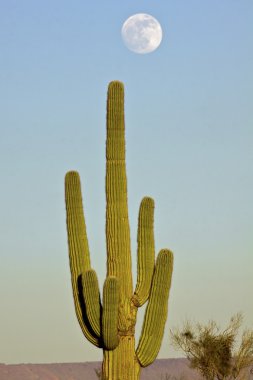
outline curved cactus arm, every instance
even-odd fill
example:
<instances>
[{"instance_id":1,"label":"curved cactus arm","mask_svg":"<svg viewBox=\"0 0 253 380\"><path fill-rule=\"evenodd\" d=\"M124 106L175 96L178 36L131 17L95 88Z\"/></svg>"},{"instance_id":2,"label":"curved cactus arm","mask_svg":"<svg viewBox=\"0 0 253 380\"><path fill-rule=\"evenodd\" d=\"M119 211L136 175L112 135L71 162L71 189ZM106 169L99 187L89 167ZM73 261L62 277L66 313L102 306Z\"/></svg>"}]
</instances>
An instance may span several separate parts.
<instances>
[{"instance_id":1,"label":"curved cactus arm","mask_svg":"<svg viewBox=\"0 0 253 380\"><path fill-rule=\"evenodd\" d=\"M144 197L140 205L138 221L138 231L137 240L138 244L137 251L138 271L136 288L134 294L133 299L134 305L140 307L145 303L149 297L153 273L154 271L155 254L154 239L154 203L153 199L148 197Z\"/></svg>"},{"instance_id":2,"label":"curved cactus arm","mask_svg":"<svg viewBox=\"0 0 253 380\"><path fill-rule=\"evenodd\" d=\"M101 334L101 327L100 329L101 321L101 311L102 306L100 300L99 286L97 277L96 272L92 269L88 270L82 275L83 293L85 303L87 312L87 316L92 329L99 338Z\"/></svg>"},{"instance_id":3,"label":"curved cactus arm","mask_svg":"<svg viewBox=\"0 0 253 380\"><path fill-rule=\"evenodd\" d=\"M79 175L76 171L69 171L65 177L65 196L67 220L67 227L70 265L73 294L76 313L79 324L86 338L92 343L97 346L100 346L98 338L93 333L87 323L87 312L83 298L82 279L81 280L82 275L85 271L90 269L90 260L89 249L82 203L81 187Z\"/></svg>"},{"instance_id":4,"label":"curved cactus arm","mask_svg":"<svg viewBox=\"0 0 253 380\"><path fill-rule=\"evenodd\" d=\"M173 268L173 253L164 249L159 252L156 263L154 275L152 282L151 292L149 302L145 314L144 322L140 339L137 349L136 354L141 366L145 367L151 364L155 360L160 348L164 331L165 324L167 317L169 292L171 284L171 280Z\"/></svg>"},{"instance_id":5,"label":"curved cactus arm","mask_svg":"<svg viewBox=\"0 0 253 380\"><path fill-rule=\"evenodd\" d=\"M103 289L103 302L102 325L102 334L104 347L108 350L112 350L116 348L119 342L118 331L118 324L119 302L119 280L115 277L111 276L106 278Z\"/></svg>"}]
</instances>

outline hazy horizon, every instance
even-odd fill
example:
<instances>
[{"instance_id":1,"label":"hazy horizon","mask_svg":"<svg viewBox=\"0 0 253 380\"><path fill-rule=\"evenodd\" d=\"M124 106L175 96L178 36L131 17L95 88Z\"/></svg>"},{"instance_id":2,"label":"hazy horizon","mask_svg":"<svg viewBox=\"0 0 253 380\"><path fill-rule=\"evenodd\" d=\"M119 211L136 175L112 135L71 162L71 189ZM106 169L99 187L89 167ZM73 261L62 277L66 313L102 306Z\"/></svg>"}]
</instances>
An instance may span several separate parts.
<instances>
[{"instance_id":1,"label":"hazy horizon","mask_svg":"<svg viewBox=\"0 0 253 380\"><path fill-rule=\"evenodd\" d=\"M115 79L123 81L125 89L126 149L129 215L130 220L134 285L136 278L136 242L138 207L143 196L148 195L155 199L155 234L156 252L166 247L174 252L174 270L165 335L158 358L183 357L182 352L175 352L169 343L169 330L182 324L186 318L204 323L213 318L223 328L232 315L240 311L245 315L243 327L253 328L253 306L250 300L252 285L253 249L253 176L252 172L253 152L252 110L253 78L253 2L249 0L231 0L204 2L200 0L168 2L138 1L118 2L114 0L86 2L47 1L39 2L25 1L2 1L0 16L1 137L0 142L0 163L2 178L0 205L1 251L0 286L1 307L0 324L0 363L43 363L97 361L102 360L102 351L92 346L83 336L75 315L68 259L64 196L64 175L69 170L78 170L81 176L84 205L92 266L97 272L101 289L105 277L106 263L105 236L105 142L106 95L108 83ZM139 55L128 50L121 39L121 26L128 17L139 12L151 14L161 23L164 38L158 49L151 54ZM142 324L143 309L137 322L137 338Z\"/></svg>"}]
</instances>

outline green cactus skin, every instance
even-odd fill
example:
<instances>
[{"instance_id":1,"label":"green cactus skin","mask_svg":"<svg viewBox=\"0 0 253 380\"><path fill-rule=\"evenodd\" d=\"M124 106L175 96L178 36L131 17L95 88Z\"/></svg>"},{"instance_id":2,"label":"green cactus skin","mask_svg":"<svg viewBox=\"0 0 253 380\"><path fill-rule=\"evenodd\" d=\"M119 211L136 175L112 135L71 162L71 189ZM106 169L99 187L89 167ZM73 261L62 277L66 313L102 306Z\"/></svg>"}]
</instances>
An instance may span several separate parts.
<instances>
[{"instance_id":1,"label":"green cactus skin","mask_svg":"<svg viewBox=\"0 0 253 380\"><path fill-rule=\"evenodd\" d=\"M101 305L100 298L98 281L97 276L95 271L91 269L84 272L82 276L83 295L85 306L86 304L87 317L92 328L94 332L97 336L101 335L100 323L101 315Z\"/></svg>"},{"instance_id":2,"label":"green cactus skin","mask_svg":"<svg viewBox=\"0 0 253 380\"><path fill-rule=\"evenodd\" d=\"M67 173L65 179L65 191L69 256L74 301L77 318L85 337L95 346L103 348L103 380L139 380L141 368L147 366L154 361L160 349L167 317L168 303L173 267L173 253L166 249L160 250L155 263L154 226L154 201L148 197L143 198L140 206L138 222L137 249L138 271L136 288L133 292L131 264L130 233L128 215L127 192L127 183L125 159L124 87L120 81L114 81L109 84L107 98L107 129L106 152L106 234L107 256L107 277L104 284L102 306L100 299L98 281L95 271L91 268L88 242L84 217L79 174L73 171ZM148 300L142 331L137 349L135 347L135 339L134 334L138 307L142 306Z\"/></svg>"},{"instance_id":3,"label":"green cactus skin","mask_svg":"<svg viewBox=\"0 0 253 380\"><path fill-rule=\"evenodd\" d=\"M108 276L105 281L103 291L103 302L102 325L102 330L103 342L106 349L109 350L115 349L118 345L119 341L118 330L118 321L119 299L119 282L116 277Z\"/></svg>"}]
</instances>

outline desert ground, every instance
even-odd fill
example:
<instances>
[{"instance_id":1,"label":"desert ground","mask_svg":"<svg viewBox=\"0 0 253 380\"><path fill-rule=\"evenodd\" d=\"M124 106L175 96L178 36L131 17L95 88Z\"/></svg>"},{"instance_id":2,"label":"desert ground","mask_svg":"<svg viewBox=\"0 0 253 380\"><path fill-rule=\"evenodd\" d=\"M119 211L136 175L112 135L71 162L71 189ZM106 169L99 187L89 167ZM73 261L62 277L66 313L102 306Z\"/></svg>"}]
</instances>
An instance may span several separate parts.
<instances>
[{"instance_id":1,"label":"desert ground","mask_svg":"<svg viewBox=\"0 0 253 380\"><path fill-rule=\"evenodd\" d=\"M95 369L101 369L101 362L86 362L84 363L68 363L46 364L18 364L12 365L0 364L0 379L3 380L66 380L98 380ZM201 378L195 371L189 368L187 359L160 359L155 361L152 365L142 370L141 380L200 380ZM166 374L171 375L172 376L166 378Z\"/></svg>"}]
</instances>

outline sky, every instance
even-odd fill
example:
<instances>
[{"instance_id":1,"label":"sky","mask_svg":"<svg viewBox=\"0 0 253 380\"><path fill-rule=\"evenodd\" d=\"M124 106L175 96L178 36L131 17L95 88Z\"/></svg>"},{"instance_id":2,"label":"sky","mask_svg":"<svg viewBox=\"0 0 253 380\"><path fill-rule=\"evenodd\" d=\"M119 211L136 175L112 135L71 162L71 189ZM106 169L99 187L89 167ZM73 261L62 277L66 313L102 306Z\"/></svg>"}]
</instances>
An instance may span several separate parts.
<instances>
[{"instance_id":1,"label":"sky","mask_svg":"<svg viewBox=\"0 0 253 380\"><path fill-rule=\"evenodd\" d=\"M253 328L252 279L253 257L253 176L252 172L253 152L252 108L253 88L253 0L191 0L65 1L1 0L0 5L0 169L1 173L0 222L1 235L0 296L1 302L0 325L0 363L17 363L81 362L102 360L102 351L92 346L83 336L75 315L69 270L64 197L64 175L69 170L79 170L82 182L83 196L92 265L97 272L101 289L106 272L105 227L105 137L106 97L108 82L117 79L125 84L126 148L129 214L131 233L133 274L136 281L136 243L138 208L143 196L148 195L155 199L155 234L156 252L166 247L174 251L174 269L167 322L162 346L158 358L183 356L171 347L169 330L182 326L186 318L203 323L213 318L222 328L227 325L231 316L240 311L244 314L244 327ZM121 38L121 28L126 18L137 13L151 14L161 23L164 38L158 49L150 54L136 54L127 49ZM140 333L144 311L142 307L137 324L137 339Z\"/></svg>"}]
</instances>

